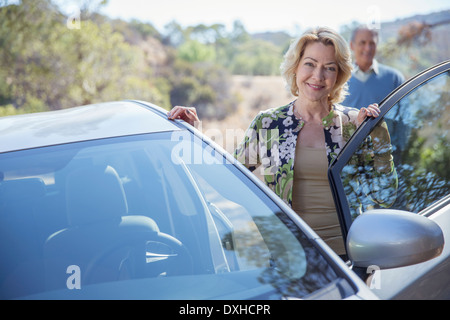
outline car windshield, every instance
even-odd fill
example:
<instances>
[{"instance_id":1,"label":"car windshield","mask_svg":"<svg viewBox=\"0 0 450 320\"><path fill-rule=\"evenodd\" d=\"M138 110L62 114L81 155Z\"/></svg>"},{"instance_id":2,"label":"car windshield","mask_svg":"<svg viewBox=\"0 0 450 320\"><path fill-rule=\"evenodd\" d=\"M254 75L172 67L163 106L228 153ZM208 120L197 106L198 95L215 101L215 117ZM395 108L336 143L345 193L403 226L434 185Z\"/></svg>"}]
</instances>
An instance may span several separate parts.
<instances>
[{"instance_id":1,"label":"car windshield","mask_svg":"<svg viewBox=\"0 0 450 320\"><path fill-rule=\"evenodd\" d=\"M159 299L260 298L265 299L293 297L301 298L338 281L338 277L319 251L292 220L258 187L235 166L207 144L186 130L89 141L0 154L0 229L0 294L1 298L35 297L40 298L130 298Z\"/></svg>"}]
</instances>

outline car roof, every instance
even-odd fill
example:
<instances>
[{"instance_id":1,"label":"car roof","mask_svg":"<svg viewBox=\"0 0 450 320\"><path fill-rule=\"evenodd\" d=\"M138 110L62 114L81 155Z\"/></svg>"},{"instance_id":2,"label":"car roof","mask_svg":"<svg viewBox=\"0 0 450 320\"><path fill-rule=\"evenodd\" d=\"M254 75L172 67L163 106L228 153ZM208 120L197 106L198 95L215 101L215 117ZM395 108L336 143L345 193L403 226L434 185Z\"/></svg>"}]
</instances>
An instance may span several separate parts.
<instances>
[{"instance_id":1,"label":"car roof","mask_svg":"<svg viewBox=\"0 0 450 320\"><path fill-rule=\"evenodd\" d=\"M149 103L138 101L115 101L70 108L61 110L0 117L0 153L31 148L88 140L147 133L181 130L182 126L177 122L167 120L166 110Z\"/></svg>"}]
</instances>

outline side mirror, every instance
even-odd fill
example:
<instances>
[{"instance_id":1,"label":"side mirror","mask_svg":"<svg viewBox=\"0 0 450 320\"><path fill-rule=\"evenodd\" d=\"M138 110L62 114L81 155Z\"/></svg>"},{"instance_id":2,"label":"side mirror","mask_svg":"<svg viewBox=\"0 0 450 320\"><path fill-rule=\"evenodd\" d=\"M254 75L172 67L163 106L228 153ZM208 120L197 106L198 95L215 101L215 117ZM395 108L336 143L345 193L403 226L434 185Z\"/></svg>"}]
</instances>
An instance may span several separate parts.
<instances>
[{"instance_id":1,"label":"side mirror","mask_svg":"<svg viewBox=\"0 0 450 320\"><path fill-rule=\"evenodd\" d=\"M444 246L444 239L442 231L438 225L433 221L423 216L404 211L384 209L377 209L368 211L357 217L351 226L347 238L347 251L350 259L353 263L355 267L368 267L374 265L382 269L402 267L426 261L438 256L441 254Z\"/></svg>"}]
</instances>

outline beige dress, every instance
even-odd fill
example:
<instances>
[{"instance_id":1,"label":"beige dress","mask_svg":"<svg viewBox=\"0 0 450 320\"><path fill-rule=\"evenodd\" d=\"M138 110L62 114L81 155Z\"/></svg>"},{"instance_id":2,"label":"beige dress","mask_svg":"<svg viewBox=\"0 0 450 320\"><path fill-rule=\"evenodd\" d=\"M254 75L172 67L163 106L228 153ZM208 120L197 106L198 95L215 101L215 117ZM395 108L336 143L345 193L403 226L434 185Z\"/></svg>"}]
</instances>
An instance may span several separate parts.
<instances>
[{"instance_id":1,"label":"beige dress","mask_svg":"<svg viewBox=\"0 0 450 320\"><path fill-rule=\"evenodd\" d=\"M346 253L341 230L327 175L328 162L325 148L319 149L297 145L296 150L294 170L294 179L292 203L292 208L337 254L341 255Z\"/></svg>"}]
</instances>

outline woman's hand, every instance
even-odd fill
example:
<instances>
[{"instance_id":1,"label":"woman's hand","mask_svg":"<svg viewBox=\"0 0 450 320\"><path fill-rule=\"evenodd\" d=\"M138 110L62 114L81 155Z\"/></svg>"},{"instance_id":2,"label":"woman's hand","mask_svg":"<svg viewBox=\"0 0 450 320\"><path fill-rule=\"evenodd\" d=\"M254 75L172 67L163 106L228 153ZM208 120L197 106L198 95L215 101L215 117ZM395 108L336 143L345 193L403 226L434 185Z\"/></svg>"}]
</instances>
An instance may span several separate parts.
<instances>
[{"instance_id":1,"label":"woman's hand","mask_svg":"<svg viewBox=\"0 0 450 320\"><path fill-rule=\"evenodd\" d=\"M172 120L176 119L180 119L183 120L193 126L200 121L197 115L197 111L194 107L176 106L172 109L172 110L167 113L168 119Z\"/></svg>"},{"instance_id":2,"label":"woman's hand","mask_svg":"<svg viewBox=\"0 0 450 320\"><path fill-rule=\"evenodd\" d=\"M366 117L373 117L375 118L379 116L380 110L378 106L378 104L374 103L375 104L371 104L366 108L361 108L358 114L357 118L357 122L358 126L364 121Z\"/></svg>"}]
</instances>

